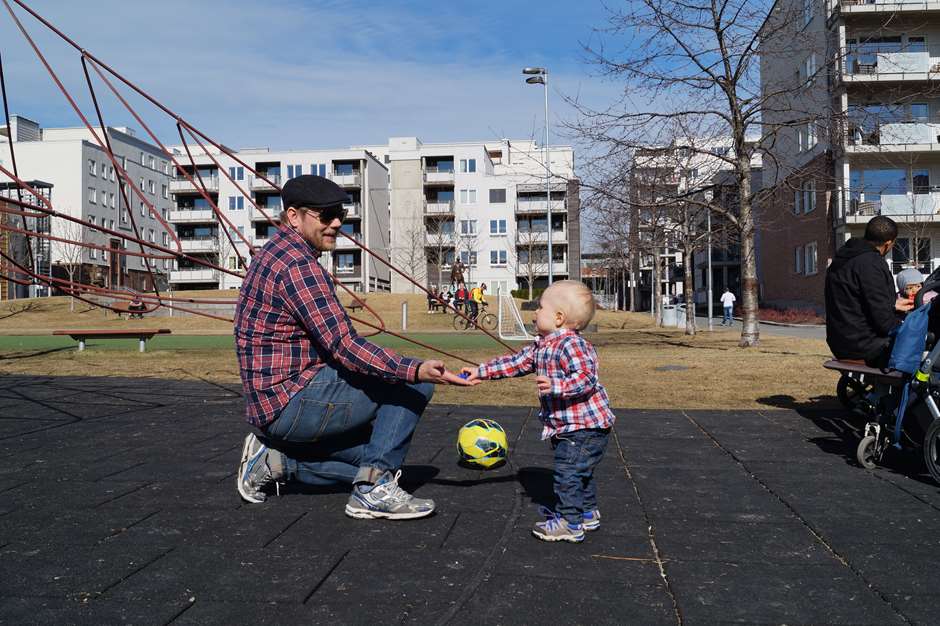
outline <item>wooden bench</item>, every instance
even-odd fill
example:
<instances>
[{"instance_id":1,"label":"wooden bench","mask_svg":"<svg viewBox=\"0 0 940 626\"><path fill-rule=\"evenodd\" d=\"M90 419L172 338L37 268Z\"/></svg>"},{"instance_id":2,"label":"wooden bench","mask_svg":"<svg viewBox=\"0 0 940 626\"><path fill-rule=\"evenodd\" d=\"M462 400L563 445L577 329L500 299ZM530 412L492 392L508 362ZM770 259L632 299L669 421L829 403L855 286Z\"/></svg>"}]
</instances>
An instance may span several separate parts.
<instances>
[{"instance_id":1,"label":"wooden bench","mask_svg":"<svg viewBox=\"0 0 940 626\"><path fill-rule=\"evenodd\" d=\"M355 312L363 309L366 298L361 298L361 302L359 301L353 301L346 305L345 306L346 309L352 312Z\"/></svg>"},{"instance_id":2,"label":"wooden bench","mask_svg":"<svg viewBox=\"0 0 940 626\"><path fill-rule=\"evenodd\" d=\"M122 339L135 338L139 340L139 352L145 352L145 342L154 336L160 334L171 334L171 329L125 329L115 330L111 329L107 330L95 329L78 329L74 330L56 330L51 334L61 336L66 335L79 342L78 350L82 352L85 348L85 341L90 338L101 339Z\"/></svg>"},{"instance_id":3,"label":"wooden bench","mask_svg":"<svg viewBox=\"0 0 940 626\"><path fill-rule=\"evenodd\" d=\"M904 384L904 373L892 370L886 372L880 369L869 367L862 361L830 359L823 364L825 368L839 372L843 374L849 374L858 376L863 375L867 381L884 383L893 386L898 386Z\"/></svg>"},{"instance_id":4,"label":"wooden bench","mask_svg":"<svg viewBox=\"0 0 940 626\"><path fill-rule=\"evenodd\" d=\"M443 301L436 298L428 298L429 313L434 313L439 311L442 313L446 313L450 306Z\"/></svg>"}]
</instances>

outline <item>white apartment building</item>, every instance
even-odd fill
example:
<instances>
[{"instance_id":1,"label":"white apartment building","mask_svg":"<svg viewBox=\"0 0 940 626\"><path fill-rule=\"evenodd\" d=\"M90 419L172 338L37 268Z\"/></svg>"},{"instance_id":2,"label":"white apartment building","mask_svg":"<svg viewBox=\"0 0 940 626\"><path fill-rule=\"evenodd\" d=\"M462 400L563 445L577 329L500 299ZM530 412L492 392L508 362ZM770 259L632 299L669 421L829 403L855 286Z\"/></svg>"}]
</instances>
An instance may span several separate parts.
<instances>
[{"instance_id":1,"label":"white apartment building","mask_svg":"<svg viewBox=\"0 0 940 626\"><path fill-rule=\"evenodd\" d=\"M189 146L195 167L189 163L189 156L183 147L173 147L174 156L196 182L202 181L206 193L231 224L221 224L202 191L185 175L178 173L170 182L170 192L175 206L169 216L185 253L218 267L241 270L240 260L250 261L249 246L263 246L277 227L270 222L279 218L282 207L278 188L290 179L306 173L328 177L348 192L347 217L341 229L382 257L387 257L389 248L388 175L386 167L363 149L273 151L266 148L241 150L234 153L238 160L217 150L207 154L197 147ZM326 267L334 273L338 282L355 291L389 291L389 267L344 237L338 237L336 250L322 258ZM182 258L169 276L173 289L237 289L241 284L241 278Z\"/></svg>"},{"instance_id":2,"label":"white apartment building","mask_svg":"<svg viewBox=\"0 0 940 626\"><path fill-rule=\"evenodd\" d=\"M579 185L574 173L574 153L569 146L553 146L550 151L550 199L547 192L544 150L532 140L483 142L424 143L415 137L392 137L387 145L363 147L390 167L391 247L393 260L421 283L436 289L450 287L450 269L456 257L469 267L464 276L469 286L487 283L489 293L526 287L531 280L536 288L548 285L548 236L552 238L552 271L554 279L580 279L581 250ZM413 285L396 274L391 275L393 292L412 292ZM549 208L551 212L551 235L548 226Z\"/></svg>"},{"instance_id":3,"label":"white apartment building","mask_svg":"<svg viewBox=\"0 0 940 626\"><path fill-rule=\"evenodd\" d=\"M38 123L20 116L12 116L10 128L0 126L0 164L12 171L12 161L6 137L12 137L20 178L24 180L42 180L54 188L53 205L57 211L134 237L130 216L132 211L142 239L153 242L167 242L166 230L134 192L127 190L130 206L125 205L120 189L121 182L105 150L99 147L87 128L41 128ZM154 285L142 258L123 254L123 250L141 251L139 247L122 236L106 234L89 228L79 229L62 219L52 219L51 235L103 246L108 250L83 249L80 272L75 280L112 288L127 287L143 291L152 290ZM151 204L165 216L171 208L169 197L169 163L157 147L137 138L133 129L108 127L107 132L118 161ZM53 243L47 247L52 260L51 273L60 278L67 278L62 267L69 253L59 244ZM160 284L170 268L170 260L150 261Z\"/></svg>"},{"instance_id":4,"label":"white apartment building","mask_svg":"<svg viewBox=\"0 0 940 626\"><path fill-rule=\"evenodd\" d=\"M765 94L792 85L789 95L770 101L764 118L765 134L774 131L778 139L769 147L774 158L765 160L765 186L774 190L774 200L763 215L760 273L765 300L790 304L803 303L822 309L825 271L835 252L849 237L863 234L866 223L875 215L888 215L900 225L899 239L888 258L893 273L914 265L926 273L940 266L940 91L940 3L929 0L789 0L779 3L781 13L797 14L790 28L763 42L762 81ZM807 121L782 130L778 127L797 116L787 112L795 101L800 103L799 114ZM800 38L802 52L788 54L781 40Z\"/></svg>"}]
</instances>

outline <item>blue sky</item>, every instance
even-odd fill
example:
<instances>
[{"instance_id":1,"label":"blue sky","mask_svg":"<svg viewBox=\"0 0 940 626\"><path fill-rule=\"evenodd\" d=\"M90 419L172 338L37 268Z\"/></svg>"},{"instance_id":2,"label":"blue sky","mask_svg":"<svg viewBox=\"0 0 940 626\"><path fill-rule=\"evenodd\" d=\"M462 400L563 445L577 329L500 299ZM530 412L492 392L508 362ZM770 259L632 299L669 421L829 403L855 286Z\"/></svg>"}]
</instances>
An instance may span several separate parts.
<instances>
[{"instance_id":1,"label":"blue sky","mask_svg":"<svg viewBox=\"0 0 940 626\"><path fill-rule=\"evenodd\" d=\"M551 71L552 143L571 142L559 136L558 121L573 115L557 92L575 95L600 106L617 98L617 87L590 76L579 45L593 37L592 28L604 26L606 11L601 2L548 0L529 2L479 0L475 2L356 2L284 0L277 2L166 0L157 3L122 0L37 0L28 3L79 43L214 138L232 147L314 148L385 142L389 136L415 135L426 141L542 137L543 107L542 88L525 85L520 70L524 65L544 65ZM79 124L4 9L0 8L0 43L12 112L31 117L46 126ZM78 55L40 27L36 21L20 10L16 11L62 78L87 103ZM139 127L101 85L107 124ZM164 141L177 144L171 120L146 107L141 111Z\"/></svg>"}]
</instances>

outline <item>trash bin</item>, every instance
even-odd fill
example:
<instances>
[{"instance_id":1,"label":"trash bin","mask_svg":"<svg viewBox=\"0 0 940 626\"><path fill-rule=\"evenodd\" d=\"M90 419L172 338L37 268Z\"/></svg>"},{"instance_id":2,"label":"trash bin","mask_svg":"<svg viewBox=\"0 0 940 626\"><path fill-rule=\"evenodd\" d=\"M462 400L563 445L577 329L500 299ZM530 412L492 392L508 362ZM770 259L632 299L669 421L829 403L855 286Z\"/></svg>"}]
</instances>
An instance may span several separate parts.
<instances>
[{"instance_id":1,"label":"trash bin","mask_svg":"<svg viewBox=\"0 0 940 626\"><path fill-rule=\"evenodd\" d=\"M676 320L677 316L676 309L676 305L663 305L663 310L662 314L663 316L662 325L667 327L676 325Z\"/></svg>"},{"instance_id":2,"label":"trash bin","mask_svg":"<svg viewBox=\"0 0 940 626\"><path fill-rule=\"evenodd\" d=\"M675 323L676 327L684 328L686 323L686 306L683 304L674 306L676 310L675 315L676 316Z\"/></svg>"}]
</instances>

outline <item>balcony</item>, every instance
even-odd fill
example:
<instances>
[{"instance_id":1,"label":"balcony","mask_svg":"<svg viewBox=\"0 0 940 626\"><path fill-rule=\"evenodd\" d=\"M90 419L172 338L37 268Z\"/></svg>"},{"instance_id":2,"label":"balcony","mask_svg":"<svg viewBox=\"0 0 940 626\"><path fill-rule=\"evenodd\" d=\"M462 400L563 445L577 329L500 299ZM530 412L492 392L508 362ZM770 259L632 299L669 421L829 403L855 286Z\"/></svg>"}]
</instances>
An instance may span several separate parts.
<instances>
[{"instance_id":1,"label":"balcony","mask_svg":"<svg viewBox=\"0 0 940 626\"><path fill-rule=\"evenodd\" d=\"M336 249L359 249L356 243L341 235L336 236ZM363 243L362 233L355 232L357 233L345 233L352 237L356 242Z\"/></svg>"},{"instance_id":2,"label":"balcony","mask_svg":"<svg viewBox=\"0 0 940 626\"><path fill-rule=\"evenodd\" d=\"M343 173L333 172L331 176L332 181L341 186L361 186L361 174L357 170L350 173Z\"/></svg>"},{"instance_id":3,"label":"balcony","mask_svg":"<svg viewBox=\"0 0 940 626\"><path fill-rule=\"evenodd\" d=\"M450 167L430 166L426 166L424 170L424 182L428 184L454 184L455 176L452 163Z\"/></svg>"},{"instance_id":4,"label":"balcony","mask_svg":"<svg viewBox=\"0 0 940 626\"><path fill-rule=\"evenodd\" d=\"M547 243L548 238L546 230L541 230L537 231L516 231L516 243L522 245L543 243ZM567 232L562 230L554 230L552 234L552 244L558 243L563 244L568 243Z\"/></svg>"},{"instance_id":5,"label":"balcony","mask_svg":"<svg viewBox=\"0 0 940 626\"><path fill-rule=\"evenodd\" d=\"M199 193L203 190L207 192L217 192L219 188L219 176L203 176L201 179L204 188L199 185L200 181L199 177L193 175L193 182L185 178L175 178L169 181L169 191L174 194L183 193Z\"/></svg>"},{"instance_id":6,"label":"balcony","mask_svg":"<svg viewBox=\"0 0 940 626\"><path fill-rule=\"evenodd\" d=\"M218 270L206 269L184 269L180 270L175 270L170 272L169 282L174 283L217 283L219 279L220 274Z\"/></svg>"},{"instance_id":7,"label":"balcony","mask_svg":"<svg viewBox=\"0 0 940 626\"><path fill-rule=\"evenodd\" d=\"M281 212L282 208L281 202L276 204L259 205L259 210L254 207L251 207L250 212L250 219L253 221L264 221L277 220Z\"/></svg>"},{"instance_id":8,"label":"balcony","mask_svg":"<svg viewBox=\"0 0 940 626\"><path fill-rule=\"evenodd\" d=\"M271 182L269 183L263 178L256 176L251 177L251 189L256 190L262 190L275 191L277 190L275 186L279 186L281 183L281 178L280 174L267 174L264 172L259 172Z\"/></svg>"},{"instance_id":9,"label":"balcony","mask_svg":"<svg viewBox=\"0 0 940 626\"><path fill-rule=\"evenodd\" d=\"M357 202L352 202L350 203L345 203L342 205L344 210L346 211L346 218L357 218L361 217L361 203Z\"/></svg>"},{"instance_id":10,"label":"balcony","mask_svg":"<svg viewBox=\"0 0 940 626\"><path fill-rule=\"evenodd\" d=\"M431 200L425 200L425 215L440 214L454 214L454 200L445 201Z\"/></svg>"},{"instance_id":11,"label":"balcony","mask_svg":"<svg viewBox=\"0 0 940 626\"><path fill-rule=\"evenodd\" d=\"M205 253L217 251L219 246L217 236L209 236L205 237L192 237L188 238L180 237L180 244L184 253Z\"/></svg>"},{"instance_id":12,"label":"balcony","mask_svg":"<svg viewBox=\"0 0 940 626\"><path fill-rule=\"evenodd\" d=\"M433 248L452 248L455 246L456 236L453 232L445 232L441 233L429 232L426 235L426 246Z\"/></svg>"},{"instance_id":13,"label":"balcony","mask_svg":"<svg viewBox=\"0 0 940 626\"><path fill-rule=\"evenodd\" d=\"M848 83L870 83L908 81L923 81L940 77L940 65L926 50L900 50L895 47L878 49L876 45L863 49L843 48L840 57L840 73L842 81Z\"/></svg>"},{"instance_id":14,"label":"balcony","mask_svg":"<svg viewBox=\"0 0 940 626\"><path fill-rule=\"evenodd\" d=\"M940 151L940 117L920 117L907 120L893 119L868 119L854 123L851 119L848 124L845 139L845 152L857 154L868 153L913 152L931 152Z\"/></svg>"},{"instance_id":15,"label":"balcony","mask_svg":"<svg viewBox=\"0 0 940 626\"><path fill-rule=\"evenodd\" d=\"M215 212L210 209L179 209L168 212L167 221L174 224L211 223L216 222Z\"/></svg>"},{"instance_id":16,"label":"balcony","mask_svg":"<svg viewBox=\"0 0 940 626\"><path fill-rule=\"evenodd\" d=\"M552 269L553 277L557 278L560 275L567 275L568 271L567 261L556 261L552 262ZM532 269L534 269L534 275L539 276L547 276L548 272L547 263L541 262L537 262ZM516 266L516 276L527 276L529 268L527 263L519 262L515 264Z\"/></svg>"},{"instance_id":17,"label":"balcony","mask_svg":"<svg viewBox=\"0 0 940 626\"><path fill-rule=\"evenodd\" d=\"M353 278L360 278L362 274L361 265L355 265L351 266L334 267L333 273L340 279Z\"/></svg>"},{"instance_id":18,"label":"balcony","mask_svg":"<svg viewBox=\"0 0 940 626\"><path fill-rule=\"evenodd\" d=\"M852 190L843 190L843 209L844 221L848 224L866 224L873 216L880 215L889 216L896 221L905 222L940 222L940 186L932 186L929 191L921 193L904 192L900 190L893 192L859 192Z\"/></svg>"},{"instance_id":19,"label":"balcony","mask_svg":"<svg viewBox=\"0 0 940 626\"><path fill-rule=\"evenodd\" d=\"M547 214L549 207L549 202L542 200L525 200L521 198L517 200L516 209L516 213L538 213ZM563 212L566 210L565 201L561 200L551 200L551 212Z\"/></svg>"},{"instance_id":20,"label":"balcony","mask_svg":"<svg viewBox=\"0 0 940 626\"><path fill-rule=\"evenodd\" d=\"M833 11L837 11L845 15L869 15L902 12L940 12L940 1L936 0L832 0Z\"/></svg>"}]
</instances>

